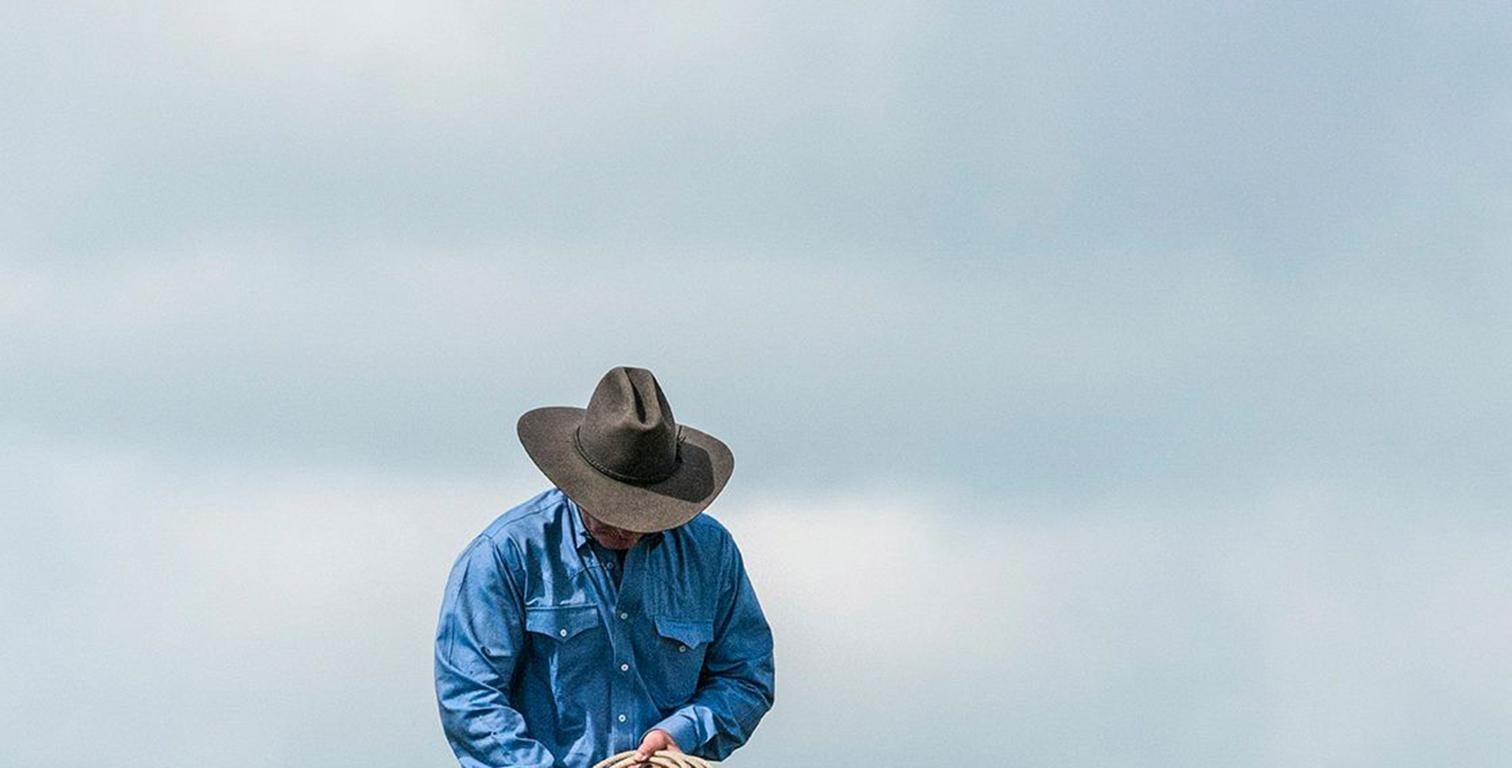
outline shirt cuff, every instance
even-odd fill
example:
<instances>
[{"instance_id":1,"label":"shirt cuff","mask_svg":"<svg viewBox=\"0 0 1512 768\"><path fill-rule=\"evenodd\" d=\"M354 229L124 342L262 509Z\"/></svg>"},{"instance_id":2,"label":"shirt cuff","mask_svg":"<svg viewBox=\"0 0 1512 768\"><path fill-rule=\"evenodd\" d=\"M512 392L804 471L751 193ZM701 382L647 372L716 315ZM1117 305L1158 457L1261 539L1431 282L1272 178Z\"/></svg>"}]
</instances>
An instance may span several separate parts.
<instances>
[{"instance_id":1,"label":"shirt cuff","mask_svg":"<svg viewBox=\"0 0 1512 768\"><path fill-rule=\"evenodd\" d=\"M698 723L689 715L680 710L647 730L664 730L670 735L679 748L685 752L692 752L703 744L706 739L700 738Z\"/></svg>"}]
</instances>

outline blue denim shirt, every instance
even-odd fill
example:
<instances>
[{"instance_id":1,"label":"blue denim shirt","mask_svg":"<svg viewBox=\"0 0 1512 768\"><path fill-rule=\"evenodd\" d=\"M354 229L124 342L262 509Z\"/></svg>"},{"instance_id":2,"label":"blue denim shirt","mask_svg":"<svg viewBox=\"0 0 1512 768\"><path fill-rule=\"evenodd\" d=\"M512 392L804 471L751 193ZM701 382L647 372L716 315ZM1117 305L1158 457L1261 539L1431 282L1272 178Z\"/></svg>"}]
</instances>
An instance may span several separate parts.
<instances>
[{"instance_id":1,"label":"blue denim shirt","mask_svg":"<svg viewBox=\"0 0 1512 768\"><path fill-rule=\"evenodd\" d=\"M510 509L486 528L457 559L446 586L435 643L435 680L442 726L462 768L513 766L585 768L617 752L635 749L649 729L664 728L684 751L712 760L722 759L745 742L774 701L773 637L742 563L741 555L728 531L705 512L680 527L643 537L626 555L618 587L609 574L614 561L598 557L574 503L554 487Z\"/></svg>"}]
</instances>

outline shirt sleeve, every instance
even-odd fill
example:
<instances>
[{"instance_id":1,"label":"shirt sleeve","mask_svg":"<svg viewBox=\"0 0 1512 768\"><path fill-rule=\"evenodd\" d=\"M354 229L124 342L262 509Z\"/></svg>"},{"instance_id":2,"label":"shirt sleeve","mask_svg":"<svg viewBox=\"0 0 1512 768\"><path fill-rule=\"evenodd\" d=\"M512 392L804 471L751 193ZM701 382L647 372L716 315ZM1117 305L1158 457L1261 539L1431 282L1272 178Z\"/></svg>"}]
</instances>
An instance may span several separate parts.
<instances>
[{"instance_id":1,"label":"shirt sleeve","mask_svg":"<svg viewBox=\"0 0 1512 768\"><path fill-rule=\"evenodd\" d=\"M506 766L549 768L556 760L543 744L528 737L523 716L510 702L509 693L523 645L522 604L518 588L491 537L481 536L458 558L449 577L438 624L435 649L435 683L443 730L462 768L498 768Z\"/></svg>"},{"instance_id":2,"label":"shirt sleeve","mask_svg":"<svg viewBox=\"0 0 1512 768\"><path fill-rule=\"evenodd\" d=\"M772 633L745 570L738 548L729 540L728 601L716 626L716 633L705 658L703 675L692 700L653 727L667 731L684 751L709 760L722 760L746 741L774 702L774 666Z\"/></svg>"}]
</instances>

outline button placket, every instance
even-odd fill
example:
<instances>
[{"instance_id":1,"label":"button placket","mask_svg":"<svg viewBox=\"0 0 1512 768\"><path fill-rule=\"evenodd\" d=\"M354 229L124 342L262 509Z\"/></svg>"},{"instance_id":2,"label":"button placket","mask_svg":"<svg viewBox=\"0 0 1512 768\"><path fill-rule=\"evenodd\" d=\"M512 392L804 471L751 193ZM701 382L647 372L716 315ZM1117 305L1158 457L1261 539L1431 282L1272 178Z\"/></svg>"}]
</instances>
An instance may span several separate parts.
<instances>
[{"instance_id":1,"label":"button placket","mask_svg":"<svg viewBox=\"0 0 1512 768\"><path fill-rule=\"evenodd\" d=\"M610 700L607 704L614 734L611 740L627 749L634 749L639 745L638 734L629 731L631 715L638 711L639 696L631 667L635 660L635 645L631 634L636 631L638 620L632 620L632 614L640 615L640 585L645 544L639 543L626 553L624 564L619 568L621 583L610 593L614 600L610 602L611 624L609 631L613 654L619 673L610 676Z\"/></svg>"},{"instance_id":2,"label":"button placket","mask_svg":"<svg viewBox=\"0 0 1512 768\"><path fill-rule=\"evenodd\" d=\"M627 676L633 654L633 646L630 635L629 611L621 604L627 597L621 590L610 612L620 619L609 627L609 636L611 643L612 658L620 660L617 665L621 674L613 675L609 681L609 704L614 720L612 741L630 750L638 746L633 735L625 731L624 727L629 721L629 713L633 707L634 696L630 687L632 683Z\"/></svg>"}]
</instances>

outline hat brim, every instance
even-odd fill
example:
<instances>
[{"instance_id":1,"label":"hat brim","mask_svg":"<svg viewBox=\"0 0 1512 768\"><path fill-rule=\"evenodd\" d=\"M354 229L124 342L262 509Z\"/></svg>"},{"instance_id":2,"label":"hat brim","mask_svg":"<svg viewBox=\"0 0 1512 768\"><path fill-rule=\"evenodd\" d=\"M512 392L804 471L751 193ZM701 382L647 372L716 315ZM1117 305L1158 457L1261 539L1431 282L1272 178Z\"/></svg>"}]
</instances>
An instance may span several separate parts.
<instances>
[{"instance_id":1,"label":"hat brim","mask_svg":"<svg viewBox=\"0 0 1512 768\"><path fill-rule=\"evenodd\" d=\"M529 410L518 419L517 434L529 457L543 473L573 501L596 518L612 526L646 534L683 525L709 506L723 489L733 471L733 454L721 440L694 428L682 425L681 462L668 478L649 485L635 485L612 479L592 467L576 450L572 432L581 424L587 409L567 406L552 406Z\"/></svg>"}]
</instances>

